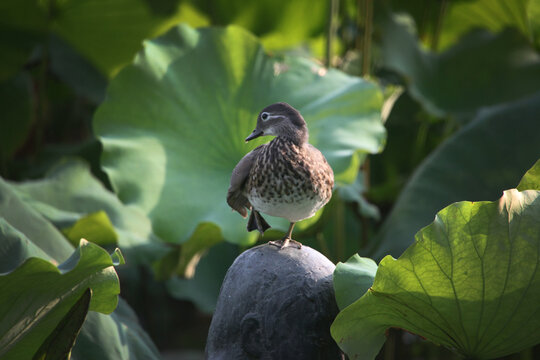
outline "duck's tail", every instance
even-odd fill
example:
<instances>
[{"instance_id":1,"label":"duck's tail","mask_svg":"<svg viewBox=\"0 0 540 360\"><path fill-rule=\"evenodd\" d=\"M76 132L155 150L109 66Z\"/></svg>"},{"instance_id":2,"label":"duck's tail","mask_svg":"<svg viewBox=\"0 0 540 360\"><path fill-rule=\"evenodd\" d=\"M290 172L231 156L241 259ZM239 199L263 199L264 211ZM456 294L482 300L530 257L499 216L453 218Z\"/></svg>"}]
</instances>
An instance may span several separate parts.
<instances>
[{"instance_id":1,"label":"duck's tail","mask_svg":"<svg viewBox=\"0 0 540 360\"><path fill-rule=\"evenodd\" d=\"M247 230L249 231L258 230L263 235L265 231L270 228L270 226L261 215L258 211L252 209L251 212L247 225Z\"/></svg>"}]
</instances>

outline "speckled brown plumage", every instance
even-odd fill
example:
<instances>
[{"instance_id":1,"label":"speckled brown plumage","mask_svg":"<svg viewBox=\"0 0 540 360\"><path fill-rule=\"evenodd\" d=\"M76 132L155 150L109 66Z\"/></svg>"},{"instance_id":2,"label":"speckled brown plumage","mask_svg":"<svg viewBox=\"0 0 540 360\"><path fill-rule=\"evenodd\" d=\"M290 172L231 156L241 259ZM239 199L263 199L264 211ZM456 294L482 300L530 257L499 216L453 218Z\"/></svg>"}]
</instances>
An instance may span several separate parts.
<instances>
[{"instance_id":1,"label":"speckled brown plumage","mask_svg":"<svg viewBox=\"0 0 540 360\"><path fill-rule=\"evenodd\" d=\"M274 216L283 217L293 223L310 217L331 199L334 180L332 170L319 150L307 143L298 145L288 139L277 137L261 149L252 166L245 187L245 191L250 202L259 211Z\"/></svg>"},{"instance_id":2,"label":"speckled brown plumage","mask_svg":"<svg viewBox=\"0 0 540 360\"><path fill-rule=\"evenodd\" d=\"M286 103L277 103L267 107L259 114L256 128L246 141L265 135L276 135L272 141L255 149L242 158L233 171L227 198L228 204L243 216L247 217L247 210L252 210L248 225L248 231L258 229L262 234L269 226L261 216L259 212L287 219L292 224L279 247L286 247L291 240L292 230L296 222L311 217L331 199L334 181L333 171L320 151L308 143L308 132L306 124L299 112Z\"/></svg>"}]
</instances>

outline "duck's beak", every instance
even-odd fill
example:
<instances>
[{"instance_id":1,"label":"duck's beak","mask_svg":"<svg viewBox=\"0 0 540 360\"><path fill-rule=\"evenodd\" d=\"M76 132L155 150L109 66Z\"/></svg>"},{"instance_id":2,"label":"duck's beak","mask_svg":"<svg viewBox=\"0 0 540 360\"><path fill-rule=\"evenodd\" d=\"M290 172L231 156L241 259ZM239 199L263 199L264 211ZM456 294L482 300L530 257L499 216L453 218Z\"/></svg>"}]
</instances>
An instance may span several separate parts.
<instances>
[{"instance_id":1,"label":"duck's beak","mask_svg":"<svg viewBox=\"0 0 540 360\"><path fill-rule=\"evenodd\" d=\"M259 137L263 135L264 132L258 129L256 129L244 140L247 142L254 139Z\"/></svg>"}]
</instances>

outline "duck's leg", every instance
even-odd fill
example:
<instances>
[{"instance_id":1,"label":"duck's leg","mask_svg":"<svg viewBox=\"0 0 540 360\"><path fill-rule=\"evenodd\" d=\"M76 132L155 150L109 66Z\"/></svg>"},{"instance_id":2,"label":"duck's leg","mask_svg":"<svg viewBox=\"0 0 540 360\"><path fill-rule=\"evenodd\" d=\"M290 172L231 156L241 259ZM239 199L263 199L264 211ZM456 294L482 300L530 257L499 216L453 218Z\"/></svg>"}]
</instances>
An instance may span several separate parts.
<instances>
[{"instance_id":1,"label":"duck's leg","mask_svg":"<svg viewBox=\"0 0 540 360\"><path fill-rule=\"evenodd\" d=\"M292 239L292 233L295 223L291 222L287 233L282 239L275 241L270 241L269 244L276 246L280 249L282 249L286 247L293 246L297 247L299 249L301 248L302 244Z\"/></svg>"}]
</instances>

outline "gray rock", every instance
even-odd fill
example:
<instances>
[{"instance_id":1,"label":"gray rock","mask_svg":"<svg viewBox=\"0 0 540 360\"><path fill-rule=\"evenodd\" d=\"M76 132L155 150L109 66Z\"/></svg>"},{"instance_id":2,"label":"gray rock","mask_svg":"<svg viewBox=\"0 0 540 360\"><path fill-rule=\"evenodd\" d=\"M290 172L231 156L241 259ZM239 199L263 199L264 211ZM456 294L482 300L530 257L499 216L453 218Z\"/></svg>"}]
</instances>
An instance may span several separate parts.
<instances>
[{"instance_id":1,"label":"gray rock","mask_svg":"<svg viewBox=\"0 0 540 360\"><path fill-rule=\"evenodd\" d=\"M280 250L274 246L266 244L247 250L238 257L229 269L222 285L215 312L210 327L206 348L206 357L211 360L258 359L295 360L310 359L343 359L342 354L330 335L330 326L338 312L332 282L332 274L336 266L323 255L310 247L304 246L300 249L289 247Z\"/></svg>"}]
</instances>

